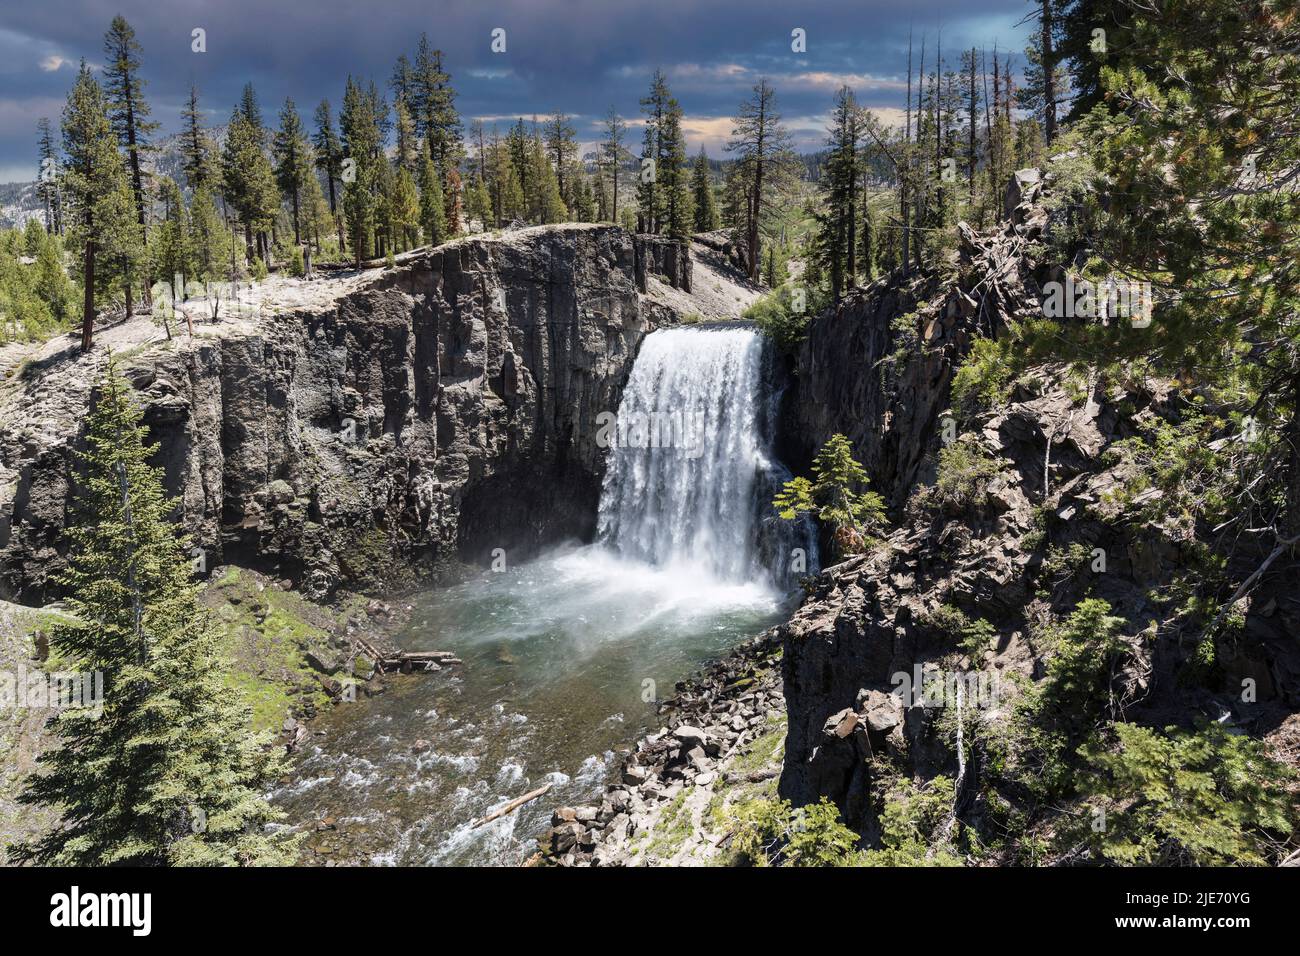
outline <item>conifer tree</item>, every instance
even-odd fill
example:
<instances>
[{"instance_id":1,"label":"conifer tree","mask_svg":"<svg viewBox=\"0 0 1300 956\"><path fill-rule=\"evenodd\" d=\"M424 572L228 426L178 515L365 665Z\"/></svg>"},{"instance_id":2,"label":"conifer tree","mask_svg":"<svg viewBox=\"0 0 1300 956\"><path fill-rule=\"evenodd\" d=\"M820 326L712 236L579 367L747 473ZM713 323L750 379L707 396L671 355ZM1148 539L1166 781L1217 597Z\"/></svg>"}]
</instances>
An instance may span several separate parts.
<instances>
[{"instance_id":1,"label":"conifer tree","mask_svg":"<svg viewBox=\"0 0 1300 956\"><path fill-rule=\"evenodd\" d=\"M344 211L348 224L348 237L353 249L354 260L357 266L370 255L373 235L376 225L376 207L377 159L380 153L381 136L374 110L374 101L348 76L340 120L345 155L354 165L354 178L344 183L343 196Z\"/></svg>"},{"instance_id":2,"label":"conifer tree","mask_svg":"<svg viewBox=\"0 0 1300 956\"><path fill-rule=\"evenodd\" d=\"M227 202L236 212L243 226L248 260L258 258L269 265L270 253L269 232L279 208L279 196L275 173L267 153L267 134L252 84L247 84L242 92L241 101L232 114L222 156L222 176L223 192Z\"/></svg>"},{"instance_id":3,"label":"conifer tree","mask_svg":"<svg viewBox=\"0 0 1300 956\"><path fill-rule=\"evenodd\" d=\"M231 236L217 208L215 199L209 187L205 184L197 187L191 201L189 224L195 278L206 283L216 281L226 274L232 254L232 241Z\"/></svg>"},{"instance_id":4,"label":"conifer tree","mask_svg":"<svg viewBox=\"0 0 1300 956\"><path fill-rule=\"evenodd\" d=\"M673 238L683 238L688 235L693 224L693 202L688 180L685 140L681 127L682 110L676 99L670 99L663 115L659 138L659 162L657 168L660 177L659 192L663 207L663 230Z\"/></svg>"},{"instance_id":5,"label":"conifer tree","mask_svg":"<svg viewBox=\"0 0 1300 956\"><path fill-rule=\"evenodd\" d=\"M44 206L46 230L52 234L63 235L60 202L58 156L49 118L43 117L38 122L38 165L37 192Z\"/></svg>"},{"instance_id":6,"label":"conifer tree","mask_svg":"<svg viewBox=\"0 0 1300 956\"><path fill-rule=\"evenodd\" d=\"M536 189L530 178L531 173L530 150L531 140L521 116L509 131L505 141L520 189L521 209L526 208L528 199Z\"/></svg>"},{"instance_id":7,"label":"conifer tree","mask_svg":"<svg viewBox=\"0 0 1300 956\"><path fill-rule=\"evenodd\" d=\"M287 97L280 114L280 126L273 139L273 153L275 160L275 173L281 191L290 200L292 212L295 244L301 244L301 195L308 178L312 176L313 159L305 130L292 99Z\"/></svg>"},{"instance_id":8,"label":"conifer tree","mask_svg":"<svg viewBox=\"0 0 1300 956\"><path fill-rule=\"evenodd\" d=\"M192 276L193 245L190 233L189 215L179 185L170 177L162 177L159 186L159 199L163 208L163 215L154 245L154 272L164 281L172 284L174 299L184 299L187 280ZM174 280L177 276L181 277L179 283Z\"/></svg>"},{"instance_id":9,"label":"conifer tree","mask_svg":"<svg viewBox=\"0 0 1300 956\"><path fill-rule=\"evenodd\" d=\"M543 143L539 135L535 135L530 139L529 154L529 182L533 184L534 190L527 198L529 219L536 224L548 224L562 222L567 218L567 211L561 198L557 179L548 161Z\"/></svg>"},{"instance_id":10,"label":"conifer tree","mask_svg":"<svg viewBox=\"0 0 1300 956\"><path fill-rule=\"evenodd\" d=\"M692 174L692 189L694 204L694 232L708 232L719 228L719 219L713 193L711 174L708 159L703 144L694 164Z\"/></svg>"},{"instance_id":11,"label":"conifer tree","mask_svg":"<svg viewBox=\"0 0 1300 956\"><path fill-rule=\"evenodd\" d=\"M442 186L433 162L426 151L421 155L418 185L419 189L420 223L425 243L431 246L436 246L447 238Z\"/></svg>"},{"instance_id":12,"label":"conifer tree","mask_svg":"<svg viewBox=\"0 0 1300 956\"><path fill-rule=\"evenodd\" d=\"M392 214L394 234L399 246L398 251L404 251L415 246L419 235L421 206L420 199L415 180L409 170L399 167L394 178L392 205Z\"/></svg>"},{"instance_id":13,"label":"conifer tree","mask_svg":"<svg viewBox=\"0 0 1300 956\"><path fill-rule=\"evenodd\" d=\"M663 158L663 150L661 146L662 128L672 99L662 70L656 70L652 76L650 92L641 102L642 111L646 117L641 157L641 168L638 180L638 227L641 232L656 233L661 230L663 203L658 184L666 171L659 168Z\"/></svg>"},{"instance_id":14,"label":"conifer tree","mask_svg":"<svg viewBox=\"0 0 1300 956\"><path fill-rule=\"evenodd\" d=\"M313 142L317 168L325 175L328 200L331 213L336 213L336 191L335 184L339 181L342 156L342 145L335 130L329 100L325 99L318 104L315 113L316 130Z\"/></svg>"},{"instance_id":15,"label":"conifer tree","mask_svg":"<svg viewBox=\"0 0 1300 956\"><path fill-rule=\"evenodd\" d=\"M102 89L83 61L65 108L63 118L63 145L66 162L64 178L72 224L71 245L80 249L84 295L81 349L88 352L92 347L97 294L111 287L113 265L121 269L123 256L129 264L138 253L139 232L129 183L110 123Z\"/></svg>"},{"instance_id":16,"label":"conifer tree","mask_svg":"<svg viewBox=\"0 0 1300 956\"><path fill-rule=\"evenodd\" d=\"M607 219L618 222L619 174L624 152L623 141L626 130L626 125L612 105L605 120L605 137L601 145L601 164L608 169L612 185L612 192Z\"/></svg>"},{"instance_id":17,"label":"conifer tree","mask_svg":"<svg viewBox=\"0 0 1300 956\"><path fill-rule=\"evenodd\" d=\"M409 172L414 171L418 145L415 130L415 126L405 99L399 94L394 103L394 128L396 135L395 154L394 158L398 168Z\"/></svg>"},{"instance_id":18,"label":"conifer tree","mask_svg":"<svg viewBox=\"0 0 1300 956\"><path fill-rule=\"evenodd\" d=\"M42 755L22 795L22 801L58 809L63 823L37 842L19 849L18 856L45 865L270 865L289 863L293 842L264 829L282 816L258 793L279 770L277 757L248 728L250 712L227 685L218 631L200 605L189 558L169 516L174 504L163 493L161 469L147 464L152 451L129 387L111 360L88 419L76 511L67 531L73 545L64 578L71 618L53 627L52 648L80 670L104 675L102 714L83 708L64 709L54 723L61 745Z\"/></svg>"},{"instance_id":19,"label":"conifer tree","mask_svg":"<svg viewBox=\"0 0 1300 956\"><path fill-rule=\"evenodd\" d=\"M761 261L760 224L767 210L775 182L788 172L790 151L790 137L776 108L774 91L764 78L754 86L751 98L743 103L734 121L733 138L725 148L739 158L747 199L745 214L745 232L748 273L751 280L757 280Z\"/></svg>"},{"instance_id":20,"label":"conifer tree","mask_svg":"<svg viewBox=\"0 0 1300 956\"><path fill-rule=\"evenodd\" d=\"M134 31L123 17L119 15L114 17L105 38L105 92L109 107L109 116L120 147L124 153L134 199L142 250L148 241L146 180L142 160L152 149L149 138L159 125L148 120L151 111L143 95L144 81L139 75L141 48L136 40ZM149 301L149 288L146 280L144 284L144 298ZM128 285L127 294L129 309L130 289Z\"/></svg>"},{"instance_id":21,"label":"conifer tree","mask_svg":"<svg viewBox=\"0 0 1300 956\"><path fill-rule=\"evenodd\" d=\"M312 247L318 252L322 249L323 236L327 236L335 229L335 222L317 176L314 173L306 177L303 193L303 233L311 238Z\"/></svg>"},{"instance_id":22,"label":"conifer tree","mask_svg":"<svg viewBox=\"0 0 1300 956\"><path fill-rule=\"evenodd\" d=\"M181 141L182 161L187 183L192 191L206 185L212 185L214 179L211 167L213 146L202 125L202 116L198 103L197 87L191 85L186 106L182 113L184 128Z\"/></svg>"},{"instance_id":23,"label":"conifer tree","mask_svg":"<svg viewBox=\"0 0 1300 956\"><path fill-rule=\"evenodd\" d=\"M1017 101L1021 107L1031 113L1040 123L1046 144L1050 146L1056 137L1058 100L1067 82L1065 67L1060 61L1056 48L1057 21L1055 8L1061 0L1034 0L1038 10L1038 28L1032 35L1025 51L1027 63L1024 73L1025 84L1016 94Z\"/></svg>"},{"instance_id":24,"label":"conifer tree","mask_svg":"<svg viewBox=\"0 0 1300 956\"><path fill-rule=\"evenodd\" d=\"M492 203L485 183L482 177L476 172L467 193L466 208L467 219L471 221L477 220L485 231L493 220Z\"/></svg>"},{"instance_id":25,"label":"conifer tree","mask_svg":"<svg viewBox=\"0 0 1300 956\"><path fill-rule=\"evenodd\" d=\"M313 142L317 168L325 175L329 211L336 220L340 254L346 251L345 230L337 205L336 183L340 182L343 148L334 126L330 103L326 98L318 104L314 116L316 127Z\"/></svg>"},{"instance_id":26,"label":"conifer tree","mask_svg":"<svg viewBox=\"0 0 1300 956\"><path fill-rule=\"evenodd\" d=\"M500 227L514 220L521 219L525 216L523 192L519 176L513 158L513 150L509 142L497 139L494 133L494 140L490 147L491 175L491 194L495 224Z\"/></svg>"},{"instance_id":27,"label":"conifer tree","mask_svg":"<svg viewBox=\"0 0 1300 956\"><path fill-rule=\"evenodd\" d=\"M861 171L859 148L860 140L861 111L851 90L845 85L837 92L828 139L829 150L822 180L825 198L824 211L819 214L815 254L830 282L832 300L838 303L846 286L851 288L856 281L858 206L858 188Z\"/></svg>"},{"instance_id":28,"label":"conifer tree","mask_svg":"<svg viewBox=\"0 0 1300 956\"><path fill-rule=\"evenodd\" d=\"M374 197L375 253L376 257L387 255L391 248L395 248L395 210L394 206L395 178L393 171L386 158L381 157L374 165Z\"/></svg>"},{"instance_id":29,"label":"conifer tree","mask_svg":"<svg viewBox=\"0 0 1300 956\"><path fill-rule=\"evenodd\" d=\"M573 184L567 177L570 164L577 152L574 129L570 122L570 118L561 112L557 112L545 123L543 135L545 146L557 178L557 182L561 198L567 206L572 206L574 197Z\"/></svg>"},{"instance_id":30,"label":"conifer tree","mask_svg":"<svg viewBox=\"0 0 1300 956\"><path fill-rule=\"evenodd\" d=\"M593 181L592 193L595 221L608 221L613 219L612 209L609 192L604 178L598 171Z\"/></svg>"},{"instance_id":31,"label":"conifer tree","mask_svg":"<svg viewBox=\"0 0 1300 956\"><path fill-rule=\"evenodd\" d=\"M444 180L445 188L451 171L458 164L462 156L461 125L455 105L456 92L451 84L451 77L444 68L441 50L431 49L426 35L422 34L419 40L412 78L411 108L415 116L416 127ZM444 211L450 217L452 210L448 205Z\"/></svg>"}]
</instances>

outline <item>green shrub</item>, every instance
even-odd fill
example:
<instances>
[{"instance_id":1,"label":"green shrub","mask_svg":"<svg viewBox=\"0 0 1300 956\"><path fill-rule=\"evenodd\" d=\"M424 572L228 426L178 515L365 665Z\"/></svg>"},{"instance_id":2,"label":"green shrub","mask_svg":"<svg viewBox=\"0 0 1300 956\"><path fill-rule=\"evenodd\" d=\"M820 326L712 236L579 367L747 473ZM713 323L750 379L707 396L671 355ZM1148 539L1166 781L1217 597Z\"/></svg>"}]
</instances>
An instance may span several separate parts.
<instances>
[{"instance_id":1,"label":"green shrub","mask_svg":"<svg viewBox=\"0 0 1300 956\"><path fill-rule=\"evenodd\" d=\"M1108 750L1095 743L1079 750L1091 769L1082 788L1089 797L1090 814L1083 830L1085 840L1099 856L1117 864L1265 865L1296 828L1295 797L1286 784L1295 778L1295 771L1267 756L1262 742L1234 734L1217 723L1192 731L1170 727L1165 734L1133 724L1116 724L1117 747Z\"/></svg>"},{"instance_id":2,"label":"green shrub","mask_svg":"<svg viewBox=\"0 0 1300 956\"><path fill-rule=\"evenodd\" d=\"M963 860L948 846L931 847L938 837L938 832L950 813L955 793L955 783L951 778L941 775L919 784L901 776L891 775L875 789L883 804L879 817L881 832L881 848L857 853L852 861L855 866L960 866Z\"/></svg>"},{"instance_id":3,"label":"green shrub","mask_svg":"<svg viewBox=\"0 0 1300 956\"><path fill-rule=\"evenodd\" d=\"M1018 700L1014 716L1021 762L1021 780L1030 791L1047 797L1072 792L1077 784L1072 762L1076 746L1094 733L1109 705L1111 675L1126 647L1118 634L1124 620L1110 614L1110 604L1100 599L1083 600L1062 624L1050 630L1047 637L1052 649L1043 681L1025 691Z\"/></svg>"},{"instance_id":4,"label":"green shrub","mask_svg":"<svg viewBox=\"0 0 1300 956\"><path fill-rule=\"evenodd\" d=\"M936 477L933 485L921 488L916 492L916 501L924 508L957 512L967 509L979 501L989 480L1000 472L999 465L980 444L973 442L957 442L940 449Z\"/></svg>"},{"instance_id":5,"label":"green shrub","mask_svg":"<svg viewBox=\"0 0 1300 956\"><path fill-rule=\"evenodd\" d=\"M1009 352L1012 343L1007 339L996 341L982 337L974 340L972 347L955 374L951 386L952 407L964 418L969 418L1004 401L1018 365Z\"/></svg>"},{"instance_id":6,"label":"green shrub","mask_svg":"<svg viewBox=\"0 0 1300 956\"><path fill-rule=\"evenodd\" d=\"M743 317L755 322L761 332L772 340L778 350L785 354L790 354L796 351L806 335L808 324L817 310L813 290L805 290L800 286L798 291L806 296L802 310L795 310L796 287L784 285L757 300L744 311Z\"/></svg>"},{"instance_id":7,"label":"green shrub","mask_svg":"<svg viewBox=\"0 0 1300 956\"><path fill-rule=\"evenodd\" d=\"M725 812L734 829L732 848L741 863L758 866L775 865L798 866L835 866L845 862L858 840L857 835L840 821L839 810L824 797L818 803L794 809L787 800L756 799L733 805Z\"/></svg>"}]
</instances>

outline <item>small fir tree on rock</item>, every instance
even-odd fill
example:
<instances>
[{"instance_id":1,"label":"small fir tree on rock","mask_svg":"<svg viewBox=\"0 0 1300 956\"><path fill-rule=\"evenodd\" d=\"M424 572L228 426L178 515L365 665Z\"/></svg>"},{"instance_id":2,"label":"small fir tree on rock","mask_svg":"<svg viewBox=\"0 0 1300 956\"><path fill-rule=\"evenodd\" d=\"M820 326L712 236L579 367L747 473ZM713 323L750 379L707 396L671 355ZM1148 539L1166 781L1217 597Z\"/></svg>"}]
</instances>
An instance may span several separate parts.
<instances>
[{"instance_id":1,"label":"small fir tree on rock","mask_svg":"<svg viewBox=\"0 0 1300 956\"><path fill-rule=\"evenodd\" d=\"M885 522L884 500L870 489L858 493L857 488L865 488L869 483L865 469L853 458L851 444L843 434L834 434L823 446L813 462L813 478L797 477L784 483L782 490L774 500L774 506L784 520L794 520L803 514L811 513L831 529L836 552L841 558L862 552Z\"/></svg>"}]
</instances>

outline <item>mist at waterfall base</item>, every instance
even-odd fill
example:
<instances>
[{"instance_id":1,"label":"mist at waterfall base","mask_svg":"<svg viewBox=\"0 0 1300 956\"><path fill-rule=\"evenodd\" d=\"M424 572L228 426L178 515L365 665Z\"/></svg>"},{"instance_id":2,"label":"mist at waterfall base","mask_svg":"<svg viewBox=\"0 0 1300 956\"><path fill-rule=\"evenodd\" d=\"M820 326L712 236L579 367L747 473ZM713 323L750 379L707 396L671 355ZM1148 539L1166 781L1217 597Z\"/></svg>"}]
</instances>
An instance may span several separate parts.
<instances>
[{"instance_id":1,"label":"mist at waterfall base","mask_svg":"<svg viewBox=\"0 0 1300 956\"><path fill-rule=\"evenodd\" d=\"M769 517L772 492L787 475L771 455L777 395L762 338L750 328L658 330L643 341L616 417L637 427L615 433L601 497L596 543L566 546L522 566L490 571L459 585L412 595L410 624L395 640L407 650L453 649L465 663L438 673L394 678L385 694L339 705L318 719L290 780L273 795L292 824L307 829L306 852L319 861L407 865L516 864L531 856L555 806L596 800L619 766L618 750L661 724L654 700L673 695L675 683L780 619L790 582L780 558L805 544L806 530ZM473 822L545 782L553 786L543 798L479 828ZM329 816L334 828L317 829L317 822Z\"/></svg>"}]
</instances>

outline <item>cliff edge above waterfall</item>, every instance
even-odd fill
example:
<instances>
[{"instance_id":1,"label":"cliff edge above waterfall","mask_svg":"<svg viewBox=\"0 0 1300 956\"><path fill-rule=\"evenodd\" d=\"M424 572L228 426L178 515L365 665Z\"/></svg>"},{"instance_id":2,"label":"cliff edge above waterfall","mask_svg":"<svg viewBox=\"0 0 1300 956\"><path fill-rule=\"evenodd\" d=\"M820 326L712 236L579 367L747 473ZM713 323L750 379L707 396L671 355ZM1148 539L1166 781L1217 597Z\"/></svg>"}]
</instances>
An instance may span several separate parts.
<instances>
[{"instance_id":1,"label":"cliff edge above waterfall","mask_svg":"<svg viewBox=\"0 0 1300 956\"><path fill-rule=\"evenodd\" d=\"M502 548L518 560L557 538L590 535L605 458L596 443L597 415L615 408L641 337L661 323L738 315L755 293L724 263L694 262L685 243L632 235L616 227L572 224L473 236L399 256L394 266L304 280L277 277L244 286L238 297L184 302L168 326L142 315L101 330L94 353L81 355L72 336L60 336L40 347L6 347L0 394L0 596L38 603L55 596L49 578L62 565L75 450L94 379L110 349L135 388L185 530L211 567L230 562L255 567L323 596L343 584L356 587L394 586L415 571L428 575Z\"/></svg>"}]
</instances>

